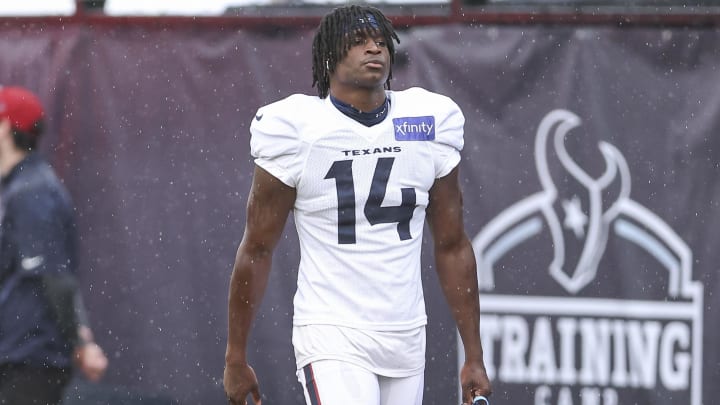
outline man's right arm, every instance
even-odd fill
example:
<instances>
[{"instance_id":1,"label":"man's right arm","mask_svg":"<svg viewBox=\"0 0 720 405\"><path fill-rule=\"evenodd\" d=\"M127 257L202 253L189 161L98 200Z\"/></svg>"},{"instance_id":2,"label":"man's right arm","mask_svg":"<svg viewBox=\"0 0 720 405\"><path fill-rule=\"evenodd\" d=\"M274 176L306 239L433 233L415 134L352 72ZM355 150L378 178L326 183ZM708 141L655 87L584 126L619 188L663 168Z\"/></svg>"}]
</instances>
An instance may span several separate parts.
<instances>
[{"instance_id":1,"label":"man's right arm","mask_svg":"<svg viewBox=\"0 0 720 405\"><path fill-rule=\"evenodd\" d=\"M252 185L248 199L245 231L236 256L229 289L229 319L224 380L225 391L231 404L243 404L248 394L252 394L255 404L260 404L260 394L256 377L252 368L248 365L246 355L247 342L251 325L265 290L271 266L273 251L281 235L290 211L293 207L296 195L295 189L286 185L263 169L256 165Z\"/></svg>"}]
</instances>

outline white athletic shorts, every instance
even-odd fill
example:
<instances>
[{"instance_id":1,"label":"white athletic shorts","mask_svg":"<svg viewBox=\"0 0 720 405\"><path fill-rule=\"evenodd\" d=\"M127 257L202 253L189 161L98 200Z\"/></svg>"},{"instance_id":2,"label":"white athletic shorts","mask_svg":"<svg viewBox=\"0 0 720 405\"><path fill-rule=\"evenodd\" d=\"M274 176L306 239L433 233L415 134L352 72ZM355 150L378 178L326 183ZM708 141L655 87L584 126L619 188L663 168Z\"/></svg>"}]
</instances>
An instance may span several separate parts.
<instances>
[{"instance_id":1,"label":"white athletic shorts","mask_svg":"<svg viewBox=\"0 0 720 405\"><path fill-rule=\"evenodd\" d=\"M423 392L426 342L425 326L421 326L412 330L387 332L363 330L332 325L305 325L294 327L292 339L295 352L298 379L303 387L307 405L421 405Z\"/></svg>"},{"instance_id":2,"label":"white athletic shorts","mask_svg":"<svg viewBox=\"0 0 720 405\"><path fill-rule=\"evenodd\" d=\"M378 375L362 367L347 362L335 360L322 360L308 364L297 372L298 379L302 386L307 405L422 405L424 378L424 373L408 377L386 377Z\"/></svg>"}]
</instances>

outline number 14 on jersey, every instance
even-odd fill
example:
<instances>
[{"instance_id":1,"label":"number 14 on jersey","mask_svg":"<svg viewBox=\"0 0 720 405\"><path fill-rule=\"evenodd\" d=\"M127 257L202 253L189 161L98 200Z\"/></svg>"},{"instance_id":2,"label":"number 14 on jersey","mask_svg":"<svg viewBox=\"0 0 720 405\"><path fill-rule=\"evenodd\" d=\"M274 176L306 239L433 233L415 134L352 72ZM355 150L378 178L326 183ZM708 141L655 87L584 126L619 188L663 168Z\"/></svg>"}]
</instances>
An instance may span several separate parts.
<instances>
[{"instance_id":1,"label":"number 14 on jersey","mask_svg":"<svg viewBox=\"0 0 720 405\"><path fill-rule=\"evenodd\" d=\"M397 231L400 240L411 239L410 224L416 205L416 193L414 188L401 188L401 204L397 206L381 206L386 194L390 175L395 159L394 157L384 157L378 159L374 172L368 198L363 211L366 218L371 225L386 223L397 223ZM352 160L334 161L324 179L335 179L338 204L338 244L356 244L356 217L355 212L356 202L355 197L356 193L353 176Z\"/></svg>"}]
</instances>

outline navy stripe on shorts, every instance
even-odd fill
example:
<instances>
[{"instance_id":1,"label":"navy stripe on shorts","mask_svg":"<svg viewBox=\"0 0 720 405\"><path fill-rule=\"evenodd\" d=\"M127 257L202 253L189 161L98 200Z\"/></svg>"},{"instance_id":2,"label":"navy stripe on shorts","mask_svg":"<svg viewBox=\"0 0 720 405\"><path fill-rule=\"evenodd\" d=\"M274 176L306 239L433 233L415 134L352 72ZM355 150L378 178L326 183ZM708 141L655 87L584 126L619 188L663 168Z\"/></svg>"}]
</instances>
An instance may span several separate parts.
<instances>
[{"instance_id":1,"label":"navy stripe on shorts","mask_svg":"<svg viewBox=\"0 0 720 405\"><path fill-rule=\"evenodd\" d=\"M304 373L305 379L306 389L308 393L310 399L311 405L321 405L321 403L314 376L314 373L312 369L312 365L309 364L302 368Z\"/></svg>"}]
</instances>

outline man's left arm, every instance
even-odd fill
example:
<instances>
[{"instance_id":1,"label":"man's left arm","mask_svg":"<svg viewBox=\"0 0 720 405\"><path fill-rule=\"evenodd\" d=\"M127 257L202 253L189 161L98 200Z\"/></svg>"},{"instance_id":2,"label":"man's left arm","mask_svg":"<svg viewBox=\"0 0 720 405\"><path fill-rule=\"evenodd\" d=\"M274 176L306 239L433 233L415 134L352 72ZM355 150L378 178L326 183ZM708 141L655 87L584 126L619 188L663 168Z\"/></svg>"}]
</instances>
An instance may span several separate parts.
<instances>
[{"instance_id":1,"label":"man's left arm","mask_svg":"<svg viewBox=\"0 0 720 405\"><path fill-rule=\"evenodd\" d=\"M94 340L94 335L90 326L89 320L83 298L79 289L75 291L75 299L74 304L77 321L77 329L78 343L75 347L74 352L74 360L76 365L87 379L94 382L99 381L104 375L108 365L108 360L103 350Z\"/></svg>"},{"instance_id":2,"label":"man's left arm","mask_svg":"<svg viewBox=\"0 0 720 405\"><path fill-rule=\"evenodd\" d=\"M27 200L34 198L31 194L25 193L18 196L9 209L13 209L13 232L16 237L18 257L25 272L24 277L35 278L40 284L42 292L59 330L65 341L72 351L75 364L90 381L98 381L107 367L107 359L103 351L94 341L76 276L77 256L77 233L71 211L58 204L41 205ZM44 202L54 201L49 196Z\"/></svg>"},{"instance_id":3,"label":"man's left arm","mask_svg":"<svg viewBox=\"0 0 720 405\"><path fill-rule=\"evenodd\" d=\"M45 295L54 314L58 325L68 343L72 347L74 364L81 372L84 377L91 381L96 382L102 378L108 366L108 360L102 348L95 342L93 333L90 326L86 308L76 278L69 272L47 274L43 276L43 282Z\"/></svg>"},{"instance_id":4,"label":"man's left arm","mask_svg":"<svg viewBox=\"0 0 720 405\"><path fill-rule=\"evenodd\" d=\"M458 180L458 167L455 167L449 174L436 180L430 191L430 199L427 211L427 218L433 238L436 269L442 289L456 323L465 350L465 361L460 374L460 382L462 389L462 399L464 404L470 404L475 395L489 396L491 392L491 387L485 368L479 330L480 324L479 295L475 259L471 244L464 230L463 219L463 202Z\"/></svg>"}]
</instances>

